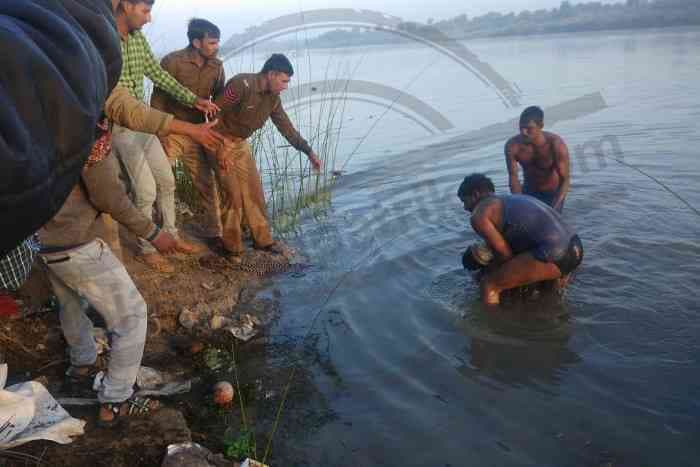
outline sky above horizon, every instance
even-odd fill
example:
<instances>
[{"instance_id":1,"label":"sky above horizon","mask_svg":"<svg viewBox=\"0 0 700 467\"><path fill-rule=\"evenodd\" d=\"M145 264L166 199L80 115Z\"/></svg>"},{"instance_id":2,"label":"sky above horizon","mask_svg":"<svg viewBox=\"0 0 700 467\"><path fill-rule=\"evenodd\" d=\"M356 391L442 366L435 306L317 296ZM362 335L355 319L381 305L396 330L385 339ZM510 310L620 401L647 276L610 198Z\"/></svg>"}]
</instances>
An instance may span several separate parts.
<instances>
[{"instance_id":1,"label":"sky above horizon","mask_svg":"<svg viewBox=\"0 0 700 467\"><path fill-rule=\"evenodd\" d=\"M145 29L152 41L169 43L170 47L181 45L172 43L174 36L181 36L186 45L185 35L187 19L194 17L203 17L216 23L222 29L222 40L233 34L242 32L247 28L284 15L325 8L347 8L372 10L398 17L408 21L426 22L430 17L437 21L463 14L473 17L493 11L503 13L559 7L561 0L473 0L468 3L455 2L455 0L344 0L331 2L320 0L269 0L263 1L217 0L156 0L153 12L153 23ZM603 0L603 3L618 3L623 0ZM156 50L159 44L152 44ZM570 3L582 3L575 0Z\"/></svg>"}]
</instances>

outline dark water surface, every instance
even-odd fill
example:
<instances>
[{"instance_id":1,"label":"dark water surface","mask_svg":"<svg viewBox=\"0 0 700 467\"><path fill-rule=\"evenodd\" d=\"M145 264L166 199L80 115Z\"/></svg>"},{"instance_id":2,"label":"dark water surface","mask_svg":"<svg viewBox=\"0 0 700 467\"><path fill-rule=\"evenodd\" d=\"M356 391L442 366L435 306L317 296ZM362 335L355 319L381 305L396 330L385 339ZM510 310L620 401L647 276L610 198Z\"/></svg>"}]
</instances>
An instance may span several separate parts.
<instances>
[{"instance_id":1,"label":"dark water surface","mask_svg":"<svg viewBox=\"0 0 700 467\"><path fill-rule=\"evenodd\" d=\"M475 237L455 193L463 176L481 170L493 177L500 192L507 191L502 145L511 131L507 126L487 135L478 129L515 118L523 108L507 109L483 85L442 59L427 74L441 74L440 86L428 76L411 88L454 121L456 130L448 135L425 136L388 115L367 141L367 147L339 181L329 213L321 219L308 219L290 242L304 251L315 266L302 277L286 277L276 282L283 309L280 330L302 336L321 306L323 311L311 332L328 365L308 363L338 419L302 441L309 465L350 466L601 466L700 466L700 253L699 216L662 187L637 171L575 148L606 138L619 146L607 145L605 151L657 178L694 206L700 209L700 29L551 36L474 42L467 46L522 89L522 104L548 106L600 91L607 108L548 128L564 137L572 153L573 184L563 217L578 230L586 251L583 265L563 299L506 305L497 314L483 310L470 278L460 268L460 253ZM417 47L364 51L365 60L385 63L383 68L368 67L374 79L390 80L428 52Z\"/></svg>"}]
</instances>

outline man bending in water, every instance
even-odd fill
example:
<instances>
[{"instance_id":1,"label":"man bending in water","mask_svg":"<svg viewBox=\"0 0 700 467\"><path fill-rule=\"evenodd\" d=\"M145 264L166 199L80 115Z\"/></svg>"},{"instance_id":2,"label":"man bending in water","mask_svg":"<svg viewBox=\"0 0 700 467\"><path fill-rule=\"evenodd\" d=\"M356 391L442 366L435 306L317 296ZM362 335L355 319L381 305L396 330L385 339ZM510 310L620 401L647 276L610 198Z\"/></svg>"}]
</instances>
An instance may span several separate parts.
<instances>
[{"instance_id":1,"label":"man bending in water","mask_svg":"<svg viewBox=\"0 0 700 467\"><path fill-rule=\"evenodd\" d=\"M485 240L488 248L473 246L468 249L463 258L463 264L467 269L474 270L487 266L480 284L482 299L486 304L494 305L499 303L502 291L538 282L564 278L579 266L583 257L583 249L579 237L570 227L563 223L560 217L552 208L532 197L523 195L512 195L496 196L493 182L483 174L474 173L466 177L460 186L457 194L467 211L471 212L471 224L475 232ZM493 254L493 259L488 258L489 249Z\"/></svg>"},{"instance_id":2,"label":"man bending in water","mask_svg":"<svg viewBox=\"0 0 700 467\"><path fill-rule=\"evenodd\" d=\"M522 113L520 119L520 133L508 140L505 146L506 161L509 175L509 183L512 194L527 194L536 198L552 207L560 213L570 186L570 164L568 148L560 136L542 130L544 122L544 113L539 107L533 106L525 109ZM524 174L524 187L520 182L518 172L518 165L522 166Z\"/></svg>"}]
</instances>

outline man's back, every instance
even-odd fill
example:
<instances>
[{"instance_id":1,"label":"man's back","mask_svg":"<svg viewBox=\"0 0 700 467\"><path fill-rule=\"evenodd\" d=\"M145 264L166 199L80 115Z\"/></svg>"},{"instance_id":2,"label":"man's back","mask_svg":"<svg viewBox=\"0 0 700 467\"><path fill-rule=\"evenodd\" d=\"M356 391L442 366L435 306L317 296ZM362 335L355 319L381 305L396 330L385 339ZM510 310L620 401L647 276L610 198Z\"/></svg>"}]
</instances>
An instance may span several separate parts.
<instances>
[{"instance_id":1,"label":"man's back","mask_svg":"<svg viewBox=\"0 0 700 467\"><path fill-rule=\"evenodd\" d=\"M570 240L576 233L562 221L558 213L549 206L533 197L526 195L509 195L497 197L503 202L501 232L515 254L530 250L537 250L543 261L560 256L568 248Z\"/></svg>"}]
</instances>

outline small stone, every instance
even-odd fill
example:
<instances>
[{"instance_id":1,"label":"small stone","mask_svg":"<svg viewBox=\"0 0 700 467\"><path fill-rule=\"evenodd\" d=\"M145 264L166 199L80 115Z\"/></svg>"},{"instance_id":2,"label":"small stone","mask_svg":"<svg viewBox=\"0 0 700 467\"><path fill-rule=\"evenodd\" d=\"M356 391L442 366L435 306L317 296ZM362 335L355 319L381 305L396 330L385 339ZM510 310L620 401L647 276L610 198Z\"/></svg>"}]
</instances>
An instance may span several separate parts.
<instances>
[{"instance_id":1,"label":"small stone","mask_svg":"<svg viewBox=\"0 0 700 467\"><path fill-rule=\"evenodd\" d=\"M190 347L190 351L192 355L195 355L200 353L204 350L205 346L202 342L198 341L193 341Z\"/></svg>"},{"instance_id":2,"label":"small stone","mask_svg":"<svg viewBox=\"0 0 700 467\"><path fill-rule=\"evenodd\" d=\"M222 381L217 383L214 387L213 399L216 404L220 406L226 406L230 405L234 398L234 389L230 382Z\"/></svg>"},{"instance_id":3,"label":"small stone","mask_svg":"<svg viewBox=\"0 0 700 467\"><path fill-rule=\"evenodd\" d=\"M232 320L226 317L218 315L216 315L211 318L210 323L210 327L214 330L218 330L233 324Z\"/></svg>"},{"instance_id":4,"label":"small stone","mask_svg":"<svg viewBox=\"0 0 700 467\"><path fill-rule=\"evenodd\" d=\"M195 325L197 321L195 314L190 310L188 308L184 308L180 314L178 320L183 327L187 329L192 329Z\"/></svg>"},{"instance_id":5,"label":"small stone","mask_svg":"<svg viewBox=\"0 0 700 467\"><path fill-rule=\"evenodd\" d=\"M248 458L244 460L244 462L239 466L242 467L270 467L266 464L262 464L264 463Z\"/></svg>"},{"instance_id":6,"label":"small stone","mask_svg":"<svg viewBox=\"0 0 700 467\"><path fill-rule=\"evenodd\" d=\"M206 289L204 290L212 291L215 289L214 285L211 283L207 283L205 282L201 284L202 288Z\"/></svg>"},{"instance_id":7,"label":"small stone","mask_svg":"<svg viewBox=\"0 0 700 467\"><path fill-rule=\"evenodd\" d=\"M136 382L139 388L144 389L154 389L164 384L164 375L159 371L149 367L141 366L138 372Z\"/></svg>"}]
</instances>

